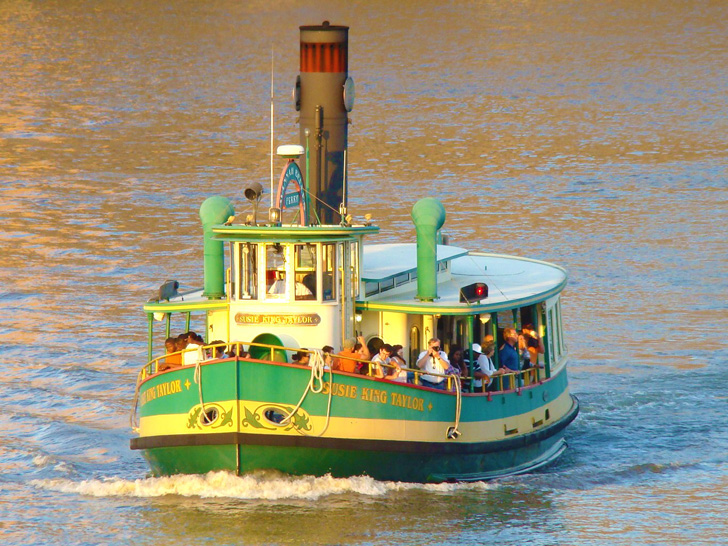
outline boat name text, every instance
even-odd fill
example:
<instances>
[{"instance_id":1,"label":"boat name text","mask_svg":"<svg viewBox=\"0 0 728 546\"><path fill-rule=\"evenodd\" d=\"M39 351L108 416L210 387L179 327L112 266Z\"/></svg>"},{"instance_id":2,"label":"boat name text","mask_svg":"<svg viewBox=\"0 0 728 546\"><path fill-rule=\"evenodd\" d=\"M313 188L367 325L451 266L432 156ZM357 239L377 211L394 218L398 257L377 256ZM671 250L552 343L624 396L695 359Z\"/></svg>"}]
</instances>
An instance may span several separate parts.
<instances>
[{"instance_id":1,"label":"boat name text","mask_svg":"<svg viewBox=\"0 0 728 546\"><path fill-rule=\"evenodd\" d=\"M308 314L276 314L272 315L266 314L236 313L235 318L235 322L240 325L262 325L301 326L317 326L321 321L320 315L314 313Z\"/></svg>"},{"instance_id":2,"label":"boat name text","mask_svg":"<svg viewBox=\"0 0 728 546\"><path fill-rule=\"evenodd\" d=\"M389 404L393 406L424 412L424 399L422 398L393 392L389 393L384 390L365 387L360 389L356 386L333 383L331 386L325 382L322 393L327 396L331 390L332 396L344 397L382 404Z\"/></svg>"},{"instance_id":3,"label":"boat name text","mask_svg":"<svg viewBox=\"0 0 728 546\"><path fill-rule=\"evenodd\" d=\"M142 392L140 398L140 405L143 405L148 402L168 395L182 392L181 385L181 380L175 380L156 385L149 388Z\"/></svg>"}]
</instances>

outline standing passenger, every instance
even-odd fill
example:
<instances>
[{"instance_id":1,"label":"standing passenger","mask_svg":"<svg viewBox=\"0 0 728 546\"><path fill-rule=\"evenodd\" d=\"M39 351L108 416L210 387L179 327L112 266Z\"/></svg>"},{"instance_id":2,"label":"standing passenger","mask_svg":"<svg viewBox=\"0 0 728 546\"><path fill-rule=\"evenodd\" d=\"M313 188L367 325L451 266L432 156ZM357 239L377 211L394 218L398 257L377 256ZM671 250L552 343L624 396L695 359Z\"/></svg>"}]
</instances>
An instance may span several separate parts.
<instances>
[{"instance_id":1,"label":"standing passenger","mask_svg":"<svg viewBox=\"0 0 728 546\"><path fill-rule=\"evenodd\" d=\"M507 372L519 372L519 358L516 346L518 339L517 331L513 328L505 328L503 334L505 342L501 347L499 353L500 368Z\"/></svg>"},{"instance_id":2,"label":"standing passenger","mask_svg":"<svg viewBox=\"0 0 728 546\"><path fill-rule=\"evenodd\" d=\"M447 382L444 376L449 366L449 362L446 353L441 350L440 340L436 338L431 338L428 343L428 349L420 354L416 364L418 368L423 370L427 373L421 376L422 385L428 387L446 391ZM441 375L430 375L435 373Z\"/></svg>"}]
</instances>

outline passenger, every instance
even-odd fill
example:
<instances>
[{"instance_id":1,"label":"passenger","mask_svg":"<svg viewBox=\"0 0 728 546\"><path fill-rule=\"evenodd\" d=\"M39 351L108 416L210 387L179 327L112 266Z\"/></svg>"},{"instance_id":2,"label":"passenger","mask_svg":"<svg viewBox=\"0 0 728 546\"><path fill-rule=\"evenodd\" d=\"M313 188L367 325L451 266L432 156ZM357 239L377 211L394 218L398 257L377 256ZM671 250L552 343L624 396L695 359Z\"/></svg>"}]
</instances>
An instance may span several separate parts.
<instances>
[{"instance_id":1,"label":"passenger","mask_svg":"<svg viewBox=\"0 0 728 546\"><path fill-rule=\"evenodd\" d=\"M385 343L380 347L379 352L372 360L370 365L372 376L378 378L383 378L387 375L389 370L388 366L390 361L390 356L393 351L393 349L391 345Z\"/></svg>"},{"instance_id":2,"label":"passenger","mask_svg":"<svg viewBox=\"0 0 728 546\"><path fill-rule=\"evenodd\" d=\"M519 350L523 351L527 350L530 356L530 367L544 367L538 363L539 359L538 354L545 354L545 348L542 340L534 329L532 324L527 324L522 329L522 333L519 337Z\"/></svg>"},{"instance_id":3,"label":"passenger","mask_svg":"<svg viewBox=\"0 0 728 546\"><path fill-rule=\"evenodd\" d=\"M326 345L322 348L322 352L324 363L324 368L331 368L333 363L333 354L334 348L330 346Z\"/></svg>"},{"instance_id":4,"label":"passenger","mask_svg":"<svg viewBox=\"0 0 728 546\"><path fill-rule=\"evenodd\" d=\"M242 350L242 345L231 343L228 347L227 355L229 358L233 358L237 357L238 350Z\"/></svg>"},{"instance_id":5,"label":"passenger","mask_svg":"<svg viewBox=\"0 0 728 546\"><path fill-rule=\"evenodd\" d=\"M180 367L182 364L182 355L178 353L178 338L176 337L170 337L165 340L165 349L167 356L159 363L158 371L164 371L173 368ZM176 353L178 354L169 354L171 353Z\"/></svg>"},{"instance_id":6,"label":"passenger","mask_svg":"<svg viewBox=\"0 0 728 546\"><path fill-rule=\"evenodd\" d=\"M226 357L223 347L223 341L219 340L215 340L206 346L206 355L208 359L221 359Z\"/></svg>"},{"instance_id":7,"label":"passenger","mask_svg":"<svg viewBox=\"0 0 728 546\"><path fill-rule=\"evenodd\" d=\"M505 373L515 372L519 372L519 357L516 349L516 345L518 342L518 336L517 331L513 328L505 328L503 334L505 342L501 347L499 351L499 360L501 368Z\"/></svg>"},{"instance_id":8,"label":"passenger","mask_svg":"<svg viewBox=\"0 0 728 546\"><path fill-rule=\"evenodd\" d=\"M449 363L446 353L441 350L440 340L436 338L431 338L428 343L428 349L420 354L416 364L418 368L428 372L420 377L422 385L428 387L442 390L446 390L447 386L446 378L441 376L430 375L435 373L444 375L449 367Z\"/></svg>"},{"instance_id":9,"label":"passenger","mask_svg":"<svg viewBox=\"0 0 728 546\"><path fill-rule=\"evenodd\" d=\"M362 336L357 337L358 341L355 345L353 349L357 352L359 360L369 361L372 357L372 356ZM356 372L365 375L369 374L369 362L358 362L359 366Z\"/></svg>"},{"instance_id":10,"label":"passenger","mask_svg":"<svg viewBox=\"0 0 728 546\"><path fill-rule=\"evenodd\" d=\"M286 285L284 276L284 272L279 271L275 271L275 280L268 289L267 293L271 295L281 295L286 293Z\"/></svg>"},{"instance_id":11,"label":"passenger","mask_svg":"<svg viewBox=\"0 0 728 546\"><path fill-rule=\"evenodd\" d=\"M449 357L450 364L455 370L455 374L463 378L467 378L469 375L469 370L468 366L464 357L464 351L457 345L453 345L450 352Z\"/></svg>"},{"instance_id":12,"label":"passenger","mask_svg":"<svg viewBox=\"0 0 728 546\"><path fill-rule=\"evenodd\" d=\"M485 391L486 389L491 390L490 388L493 383L493 377L504 373L500 370L496 370L495 366L492 360L496 346L492 343L482 348L477 344L473 344L472 348L475 359L474 374L475 379L473 384L475 388Z\"/></svg>"},{"instance_id":13,"label":"passenger","mask_svg":"<svg viewBox=\"0 0 728 546\"><path fill-rule=\"evenodd\" d=\"M251 354L248 351L242 350L240 352L239 358L242 360L251 360L252 358Z\"/></svg>"},{"instance_id":14,"label":"passenger","mask_svg":"<svg viewBox=\"0 0 728 546\"><path fill-rule=\"evenodd\" d=\"M310 355L305 348L303 348L297 352L292 356L292 360L297 363L301 365L309 365L310 361Z\"/></svg>"},{"instance_id":15,"label":"passenger","mask_svg":"<svg viewBox=\"0 0 728 546\"><path fill-rule=\"evenodd\" d=\"M183 365L195 365L204 358L203 351L204 341L201 336L193 332L186 333L187 339L187 344L183 353Z\"/></svg>"},{"instance_id":16,"label":"passenger","mask_svg":"<svg viewBox=\"0 0 728 546\"><path fill-rule=\"evenodd\" d=\"M392 352L390 356L390 366L392 366L385 378L393 381L407 383L408 378L407 365L403 355L403 345L394 345L392 348Z\"/></svg>"},{"instance_id":17,"label":"passenger","mask_svg":"<svg viewBox=\"0 0 728 546\"><path fill-rule=\"evenodd\" d=\"M276 271L275 276L275 280L268 290L268 295L282 295L286 294L285 272ZM295 290L296 296L314 296L313 292L302 282L295 282Z\"/></svg>"},{"instance_id":18,"label":"passenger","mask_svg":"<svg viewBox=\"0 0 728 546\"><path fill-rule=\"evenodd\" d=\"M360 357L358 352L355 350L356 340L353 338L344 339L343 349L333 361L333 369L349 373L357 373L359 365L358 362L352 359Z\"/></svg>"}]
</instances>

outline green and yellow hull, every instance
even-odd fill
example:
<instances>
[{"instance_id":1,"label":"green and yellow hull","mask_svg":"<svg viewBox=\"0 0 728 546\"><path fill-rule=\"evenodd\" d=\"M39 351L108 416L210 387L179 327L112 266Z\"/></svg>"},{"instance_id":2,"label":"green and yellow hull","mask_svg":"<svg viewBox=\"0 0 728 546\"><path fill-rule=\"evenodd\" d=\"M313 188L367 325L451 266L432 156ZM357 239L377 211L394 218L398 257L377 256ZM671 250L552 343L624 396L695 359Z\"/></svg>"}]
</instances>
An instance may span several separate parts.
<instances>
[{"instance_id":1,"label":"green and yellow hull","mask_svg":"<svg viewBox=\"0 0 728 546\"><path fill-rule=\"evenodd\" d=\"M381 480L428 482L480 480L533 470L553 460L565 449L564 429L578 415L578 402L569 394L565 368L550 379L517 389L491 394L463 393L459 415L457 394L350 374L326 372L323 385L314 384L321 392L306 391L311 375L311 368L277 363L232 359L202 364L199 368L201 380L195 381L195 367L179 368L147 378L139 387L139 437L131 440L131 448L142 450L155 476L225 470L241 474L253 470L270 469L296 475L370 476ZM277 422L294 410L303 396L303 400L289 421ZM456 425L460 435L451 434Z\"/></svg>"}]
</instances>

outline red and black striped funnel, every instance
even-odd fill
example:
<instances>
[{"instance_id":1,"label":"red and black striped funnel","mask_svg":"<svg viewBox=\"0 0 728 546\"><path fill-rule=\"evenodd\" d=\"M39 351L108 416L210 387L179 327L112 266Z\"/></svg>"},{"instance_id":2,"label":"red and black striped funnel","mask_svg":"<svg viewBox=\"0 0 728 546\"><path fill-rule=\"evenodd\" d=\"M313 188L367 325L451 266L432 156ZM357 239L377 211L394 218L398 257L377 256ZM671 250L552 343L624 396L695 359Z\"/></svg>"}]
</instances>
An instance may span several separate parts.
<instances>
[{"instance_id":1,"label":"red and black striped funnel","mask_svg":"<svg viewBox=\"0 0 728 546\"><path fill-rule=\"evenodd\" d=\"M347 204L344 192L344 152L347 146L347 115L353 105L353 84L348 77L348 27L332 25L325 21L319 26L300 26L300 71L295 90L296 109L300 111L299 119L301 144L309 149L308 165L304 165L303 172L308 174L308 188L312 196L310 200L311 221L315 222L317 217L324 224L340 223L339 208L342 203Z\"/></svg>"}]
</instances>

